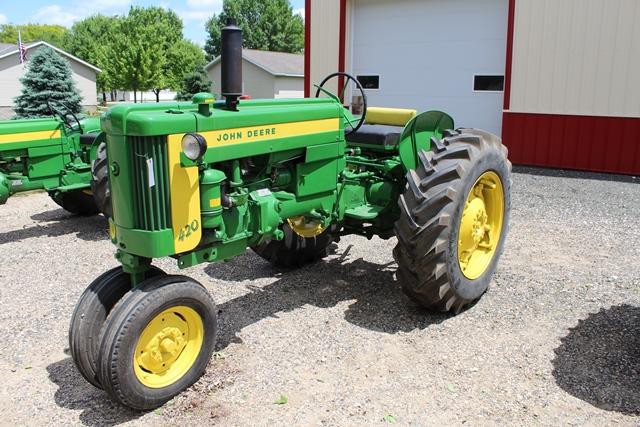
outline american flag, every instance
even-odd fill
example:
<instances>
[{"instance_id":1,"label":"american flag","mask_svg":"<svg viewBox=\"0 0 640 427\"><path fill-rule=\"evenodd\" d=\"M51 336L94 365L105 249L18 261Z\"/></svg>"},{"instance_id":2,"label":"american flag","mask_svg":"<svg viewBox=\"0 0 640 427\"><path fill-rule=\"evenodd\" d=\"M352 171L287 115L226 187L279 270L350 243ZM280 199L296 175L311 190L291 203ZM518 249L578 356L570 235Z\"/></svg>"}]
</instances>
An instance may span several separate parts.
<instances>
[{"instance_id":1,"label":"american flag","mask_svg":"<svg viewBox=\"0 0 640 427\"><path fill-rule=\"evenodd\" d=\"M20 64L24 64L27 59L27 51L26 46L22 43L20 30L19 32L18 30L18 44L20 59Z\"/></svg>"}]
</instances>

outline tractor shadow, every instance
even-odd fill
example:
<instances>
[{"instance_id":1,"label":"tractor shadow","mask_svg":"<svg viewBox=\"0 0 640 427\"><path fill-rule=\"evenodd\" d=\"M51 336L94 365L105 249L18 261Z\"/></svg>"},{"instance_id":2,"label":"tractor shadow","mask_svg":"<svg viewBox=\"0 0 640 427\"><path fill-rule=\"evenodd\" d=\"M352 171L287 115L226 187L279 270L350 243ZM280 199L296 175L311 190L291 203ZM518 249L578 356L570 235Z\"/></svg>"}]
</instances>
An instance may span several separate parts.
<instances>
[{"instance_id":1,"label":"tractor shadow","mask_svg":"<svg viewBox=\"0 0 640 427\"><path fill-rule=\"evenodd\" d=\"M585 319L578 322L561 341L561 345L555 351L556 356L553 362L553 375L558 386L570 394L600 409L618 412L629 415L640 415L640 308L628 305L619 305L590 315Z\"/></svg>"},{"instance_id":2,"label":"tractor shadow","mask_svg":"<svg viewBox=\"0 0 640 427\"><path fill-rule=\"evenodd\" d=\"M204 271L213 278L229 281L250 280L267 277L279 277L276 281L263 287L246 286L251 290L247 294L218 305L218 334L217 347L220 351L230 344L240 342L237 335L243 328L269 317L276 317L278 313L291 311L307 305L323 308L331 308L344 301L353 301L344 312L344 319L355 325L377 332L391 334L423 329L446 320L452 315L428 312L405 297L394 275L396 268L395 263L380 265L360 259L351 260L348 256L350 246L339 256L324 262L319 262L295 271L284 271L276 269L256 255L248 253L219 268L214 263ZM230 264L236 264L232 270Z\"/></svg>"},{"instance_id":3,"label":"tractor shadow","mask_svg":"<svg viewBox=\"0 0 640 427\"><path fill-rule=\"evenodd\" d=\"M90 241L98 241L108 239L108 224L107 220L104 216L100 215L86 217L76 216L62 209L56 209L35 214L30 217L36 223L21 229L14 230L0 234L0 245L8 243L20 241L32 238L47 237L57 237L65 235L74 234L81 240Z\"/></svg>"},{"instance_id":4,"label":"tractor shadow","mask_svg":"<svg viewBox=\"0 0 640 427\"><path fill-rule=\"evenodd\" d=\"M276 281L262 287L246 285L250 291L246 294L218 305L218 336L216 348L222 350L232 343L241 343L237 335L244 328L267 318L308 305L324 308L329 308L345 301L352 301L344 313L345 320L353 324L382 333L393 333L423 329L446 320L451 315L431 313L419 307L404 296L394 276L396 268L395 263L380 265L359 259L349 259L350 245L343 253L331 255L329 261L319 262L294 271L277 269L250 251L228 263L211 264L204 271L213 278L230 282L249 281L267 277L277 277ZM60 407L81 412L78 418L82 424L91 426L100 425L113 426L142 417L146 412L131 410L112 401L105 392L90 385L77 370L70 357L47 366L49 379L59 387L54 396L55 402Z\"/></svg>"},{"instance_id":5,"label":"tractor shadow","mask_svg":"<svg viewBox=\"0 0 640 427\"><path fill-rule=\"evenodd\" d=\"M82 411L79 416L79 421L85 426L113 426L137 419L146 413L136 411L118 404L111 400L105 392L94 387L85 380L78 371L71 358L68 357L60 361L51 364L46 368L50 380L59 387L54 396L55 402L59 407L76 411Z\"/></svg>"}]
</instances>

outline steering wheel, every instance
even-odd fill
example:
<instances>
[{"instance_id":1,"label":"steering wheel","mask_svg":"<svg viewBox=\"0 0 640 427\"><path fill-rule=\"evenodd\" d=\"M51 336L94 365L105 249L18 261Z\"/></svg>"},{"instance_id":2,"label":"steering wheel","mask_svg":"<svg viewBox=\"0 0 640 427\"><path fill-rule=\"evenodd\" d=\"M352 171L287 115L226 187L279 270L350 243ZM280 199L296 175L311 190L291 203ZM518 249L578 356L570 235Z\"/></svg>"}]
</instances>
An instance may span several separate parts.
<instances>
[{"instance_id":1,"label":"steering wheel","mask_svg":"<svg viewBox=\"0 0 640 427\"><path fill-rule=\"evenodd\" d=\"M367 110L367 99L363 88L359 81L353 76L344 72L337 72L326 76L319 85L315 85L317 89L315 97L319 98L321 91L331 98L342 104L343 97L349 83L349 81L353 81L362 96L363 104L362 114L357 122L352 122L343 110L343 117L352 129L348 132L345 132L345 136L357 132L363 124L364 124ZM341 90L337 96L323 87L330 80L337 77L341 77L345 78L345 82Z\"/></svg>"},{"instance_id":2,"label":"steering wheel","mask_svg":"<svg viewBox=\"0 0 640 427\"><path fill-rule=\"evenodd\" d=\"M53 107L48 99L46 101L49 110L52 115L56 115L61 118L65 126L69 128L69 129L73 129L73 125L68 119L70 115L75 121L77 123L80 134L83 134L83 130L81 125L79 119L76 114L72 112L68 104L61 101L56 101L60 104L67 110L62 112L57 108Z\"/></svg>"}]
</instances>

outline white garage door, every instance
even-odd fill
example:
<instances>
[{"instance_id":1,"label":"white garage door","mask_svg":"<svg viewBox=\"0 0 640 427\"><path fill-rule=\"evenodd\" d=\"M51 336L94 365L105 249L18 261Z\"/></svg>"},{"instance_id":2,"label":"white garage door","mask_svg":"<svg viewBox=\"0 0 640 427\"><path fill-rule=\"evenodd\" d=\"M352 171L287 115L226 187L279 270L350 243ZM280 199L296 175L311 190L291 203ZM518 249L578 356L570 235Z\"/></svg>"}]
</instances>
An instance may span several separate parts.
<instances>
[{"instance_id":1,"label":"white garage door","mask_svg":"<svg viewBox=\"0 0 640 427\"><path fill-rule=\"evenodd\" d=\"M351 71L371 88L366 90L370 106L415 108L421 111L437 109L450 113L459 127L476 127L500 134L503 93L502 86L504 77L507 25L508 0L355 0L352 18Z\"/></svg>"}]
</instances>

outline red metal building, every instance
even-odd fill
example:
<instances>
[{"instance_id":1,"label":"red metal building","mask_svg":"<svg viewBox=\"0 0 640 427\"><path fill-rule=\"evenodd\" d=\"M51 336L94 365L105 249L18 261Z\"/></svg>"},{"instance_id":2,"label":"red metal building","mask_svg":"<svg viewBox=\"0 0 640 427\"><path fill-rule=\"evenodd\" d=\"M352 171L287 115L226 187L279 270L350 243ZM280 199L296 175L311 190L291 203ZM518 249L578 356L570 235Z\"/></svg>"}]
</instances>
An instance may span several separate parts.
<instances>
[{"instance_id":1,"label":"red metal building","mask_svg":"<svg viewBox=\"0 0 640 427\"><path fill-rule=\"evenodd\" d=\"M306 0L306 36L305 89L308 96L312 85L331 72L339 70L375 79L381 85L368 92L374 104L392 107L439 108L451 113L461 126L487 127L494 132L500 132L515 164L640 175L640 0ZM414 69L424 70L424 83L416 82ZM446 21L451 31L429 31ZM490 91L481 87L483 79L491 81ZM439 73L440 68L448 66L447 73Z\"/></svg>"}]
</instances>

